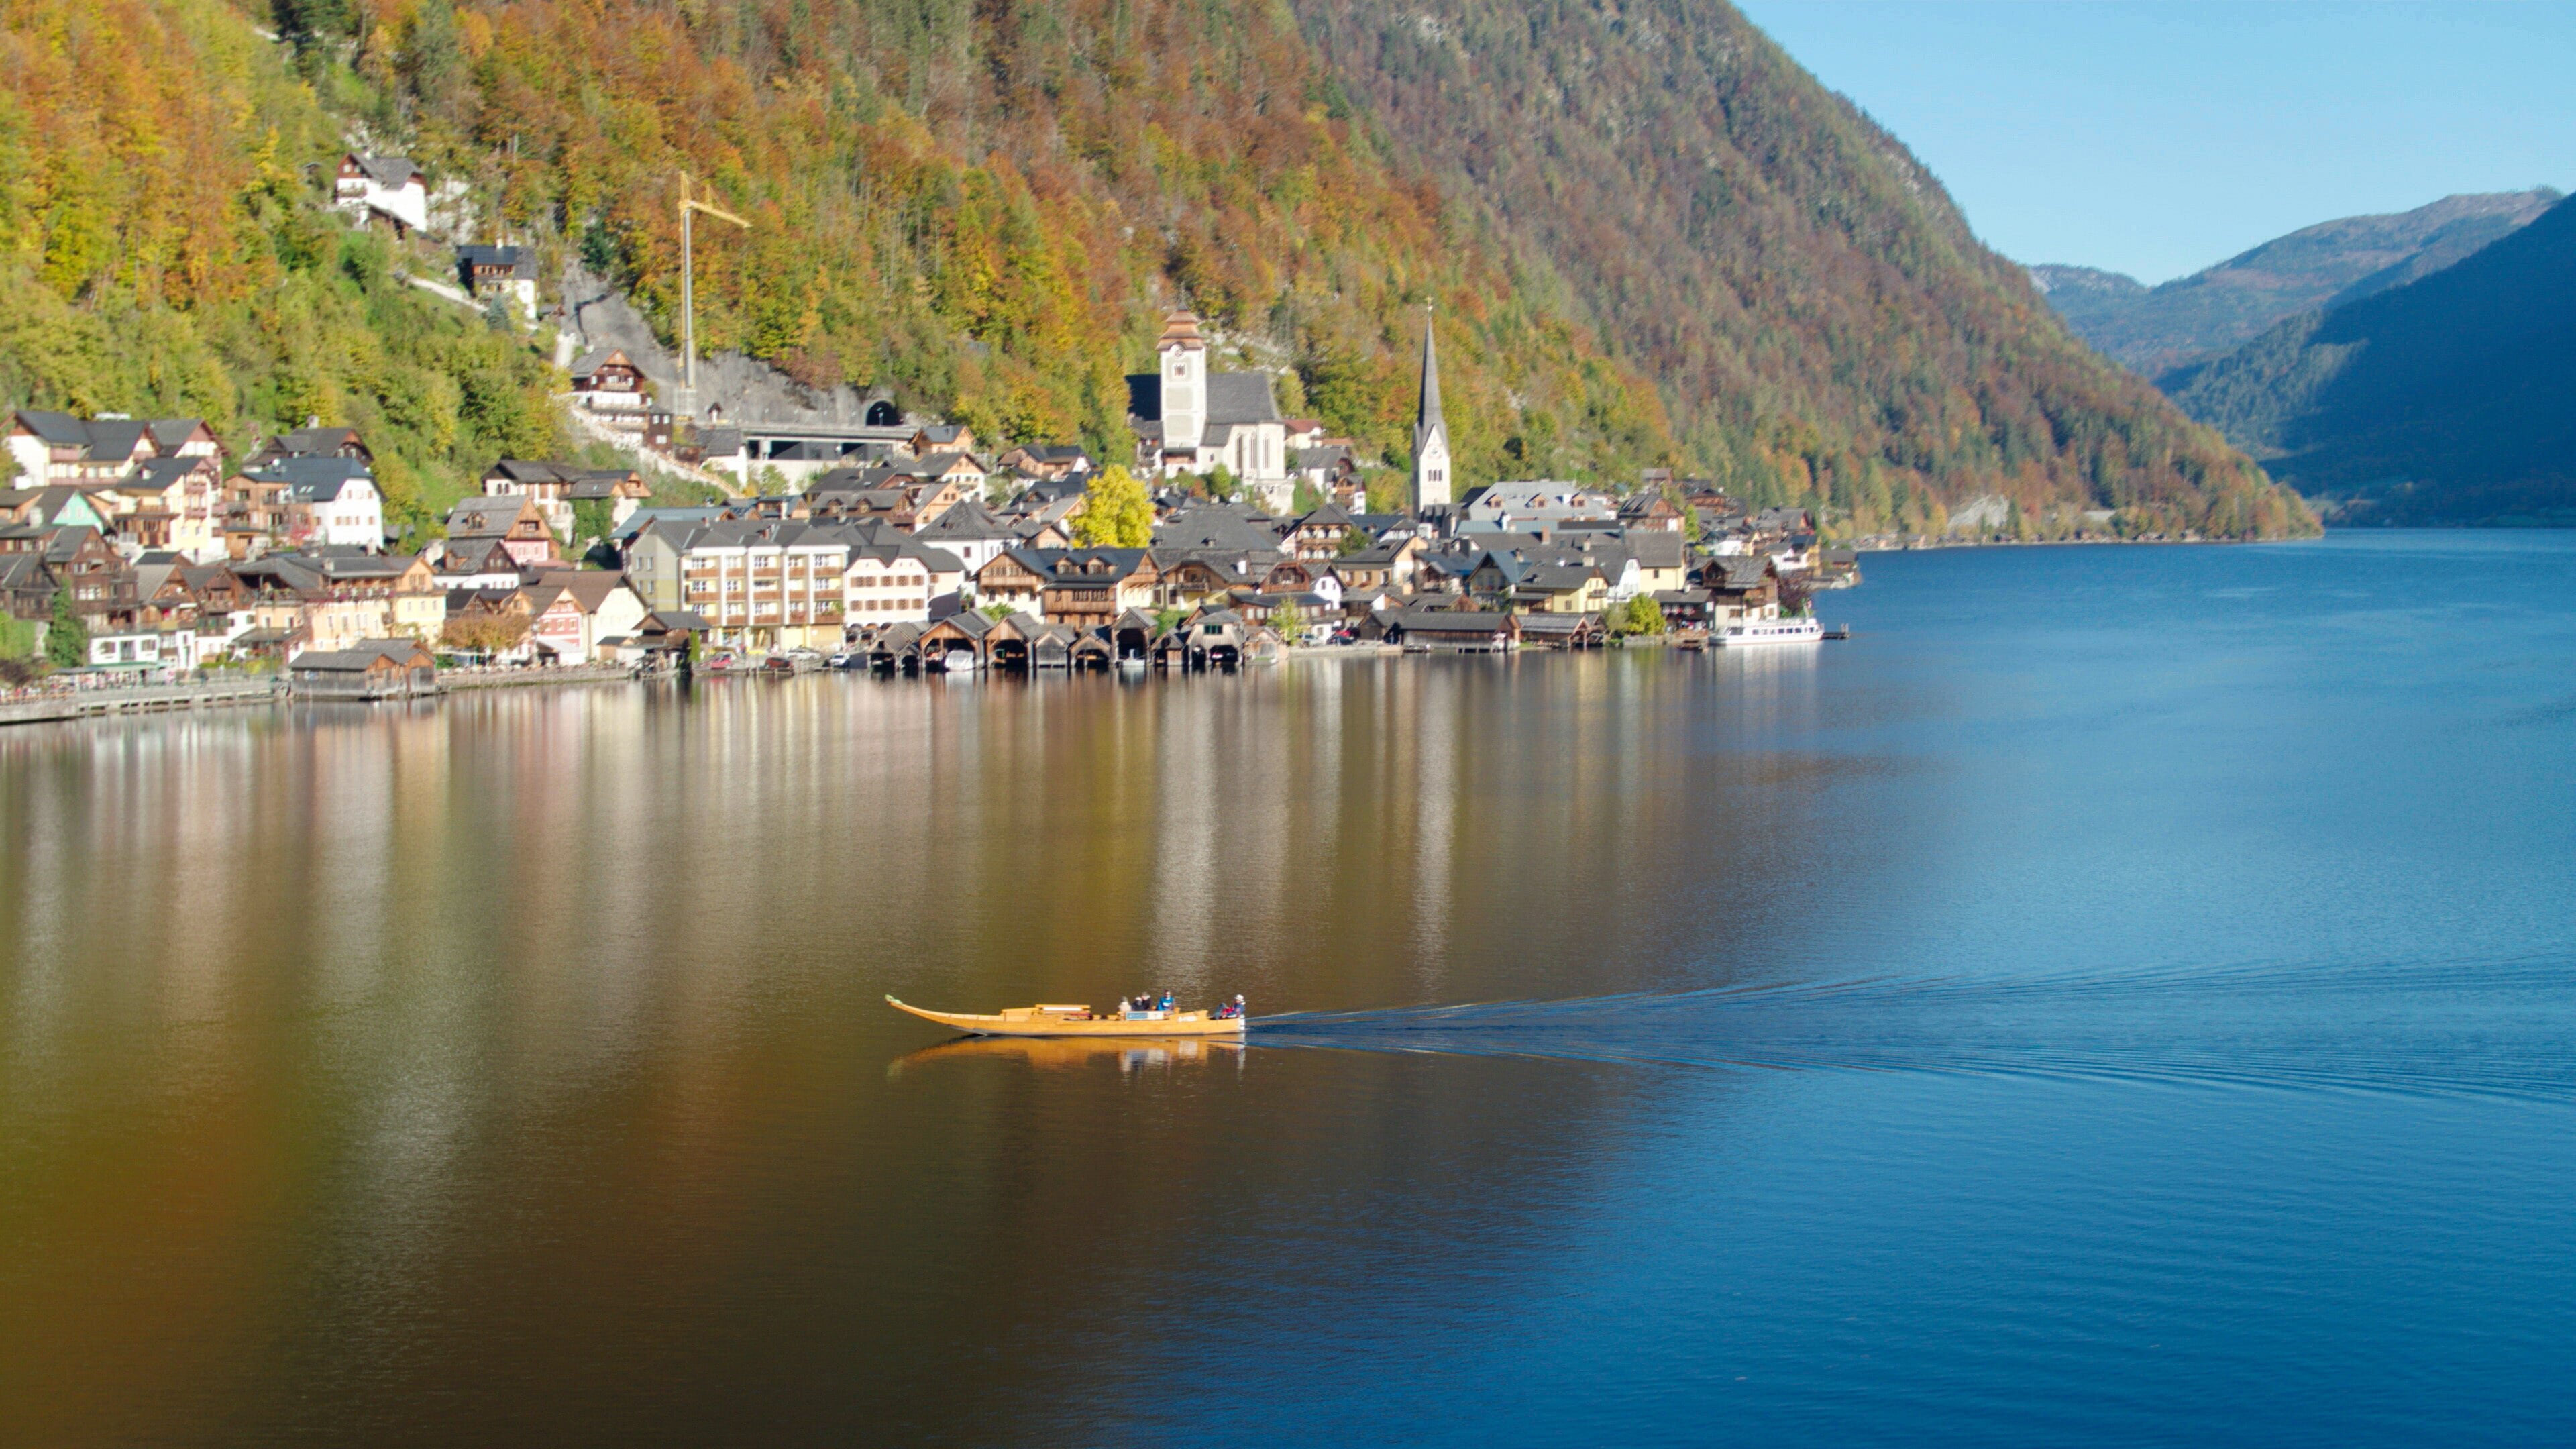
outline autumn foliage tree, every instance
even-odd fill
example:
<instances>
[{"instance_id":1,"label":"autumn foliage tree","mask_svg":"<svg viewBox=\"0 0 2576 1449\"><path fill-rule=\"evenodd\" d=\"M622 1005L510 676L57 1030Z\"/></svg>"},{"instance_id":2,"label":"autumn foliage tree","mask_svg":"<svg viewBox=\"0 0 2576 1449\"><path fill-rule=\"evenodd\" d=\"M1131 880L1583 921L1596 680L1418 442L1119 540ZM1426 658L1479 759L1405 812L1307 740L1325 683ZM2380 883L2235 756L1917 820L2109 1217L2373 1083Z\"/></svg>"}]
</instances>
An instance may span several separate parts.
<instances>
[{"instance_id":1,"label":"autumn foliage tree","mask_svg":"<svg viewBox=\"0 0 2576 1449\"><path fill-rule=\"evenodd\" d=\"M1099 471L1087 487L1084 508L1071 519L1076 540L1088 547L1140 548L1151 546L1154 514L1149 494L1142 483L1123 466L1113 465Z\"/></svg>"}]
</instances>

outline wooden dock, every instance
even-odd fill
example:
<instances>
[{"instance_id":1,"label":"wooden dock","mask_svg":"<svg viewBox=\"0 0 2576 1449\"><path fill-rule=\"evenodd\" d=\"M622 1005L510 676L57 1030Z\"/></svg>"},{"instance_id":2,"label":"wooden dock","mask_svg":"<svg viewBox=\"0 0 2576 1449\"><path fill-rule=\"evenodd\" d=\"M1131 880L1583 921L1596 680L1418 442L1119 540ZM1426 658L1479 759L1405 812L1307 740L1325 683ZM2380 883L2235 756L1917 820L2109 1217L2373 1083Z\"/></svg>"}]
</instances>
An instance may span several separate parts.
<instances>
[{"instance_id":1,"label":"wooden dock","mask_svg":"<svg viewBox=\"0 0 2576 1449\"><path fill-rule=\"evenodd\" d=\"M284 701L286 694L279 676L264 675L249 679L197 683L86 689L0 703L0 725L97 718L136 713L154 713Z\"/></svg>"}]
</instances>

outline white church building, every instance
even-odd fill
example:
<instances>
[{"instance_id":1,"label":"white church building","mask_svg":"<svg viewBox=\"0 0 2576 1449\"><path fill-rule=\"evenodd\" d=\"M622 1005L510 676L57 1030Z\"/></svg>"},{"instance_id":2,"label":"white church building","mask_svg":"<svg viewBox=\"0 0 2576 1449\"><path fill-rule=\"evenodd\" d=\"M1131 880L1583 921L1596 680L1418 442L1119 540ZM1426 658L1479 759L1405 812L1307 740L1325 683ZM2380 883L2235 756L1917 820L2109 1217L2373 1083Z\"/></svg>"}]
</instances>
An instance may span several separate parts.
<instances>
[{"instance_id":1,"label":"white church building","mask_svg":"<svg viewBox=\"0 0 2576 1449\"><path fill-rule=\"evenodd\" d=\"M1446 509L1456 498L1451 451L1442 411L1436 354L1431 319L1426 312L1412 475L1412 499L1417 515L1427 509Z\"/></svg>"},{"instance_id":2,"label":"white church building","mask_svg":"<svg viewBox=\"0 0 2576 1449\"><path fill-rule=\"evenodd\" d=\"M1266 508L1283 513L1292 505L1293 482L1286 425L1279 413L1268 372L1211 372L1199 317L1187 310L1170 313L1157 346L1158 372L1128 376L1130 424L1138 438L1138 468L1152 476L1207 475L1223 464Z\"/></svg>"}]
</instances>

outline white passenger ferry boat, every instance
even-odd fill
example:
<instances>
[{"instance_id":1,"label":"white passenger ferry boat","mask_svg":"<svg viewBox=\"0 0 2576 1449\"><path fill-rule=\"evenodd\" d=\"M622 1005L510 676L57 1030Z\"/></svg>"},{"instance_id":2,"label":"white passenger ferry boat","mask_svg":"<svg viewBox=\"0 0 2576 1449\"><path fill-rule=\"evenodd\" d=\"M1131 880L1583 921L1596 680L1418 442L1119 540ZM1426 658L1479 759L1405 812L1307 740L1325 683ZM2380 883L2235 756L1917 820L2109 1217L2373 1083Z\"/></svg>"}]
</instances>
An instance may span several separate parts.
<instances>
[{"instance_id":1,"label":"white passenger ferry boat","mask_svg":"<svg viewBox=\"0 0 2576 1449\"><path fill-rule=\"evenodd\" d=\"M1821 642L1824 632L1820 621L1812 617L1744 621L1726 624L1712 632L1712 643L1730 647Z\"/></svg>"}]
</instances>

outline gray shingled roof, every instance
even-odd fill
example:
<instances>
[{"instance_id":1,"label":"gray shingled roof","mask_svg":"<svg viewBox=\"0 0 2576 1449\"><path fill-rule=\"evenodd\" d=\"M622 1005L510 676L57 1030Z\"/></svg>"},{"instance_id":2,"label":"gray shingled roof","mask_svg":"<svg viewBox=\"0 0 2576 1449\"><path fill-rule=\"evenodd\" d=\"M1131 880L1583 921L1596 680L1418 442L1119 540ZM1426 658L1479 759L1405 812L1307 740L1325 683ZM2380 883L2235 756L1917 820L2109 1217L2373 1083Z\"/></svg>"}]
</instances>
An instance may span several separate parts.
<instances>
[{"instance_id":1,"label":"gray shingled roof","mask_svg":"<svg viewBox=\"0 0 2576 1449\"><path fill-rule=\"evenodd\" d=\"M977 542L1015 539L1018 535L1014 529L978 499L966 499L944 511L929 524L920 529L915 536L928 541L954 540L960 542Z\"/></svg>"},{"instance_id":2,"label":"gray shingled roof","mask_svg":"<svg viewBox=\"0 0 2576 1449\"><path fill-rule=\"evenodd\" d=\"M306 651L295 655L288 665L293 670L317 669L362 671L382 660L390 660L400 666L408 666L424 652L416 642L406 639L362 640L350 649L335 651Z\"/></svg>"},{"instance_id":3,"label":"gray shingled roof","mask_svg":"<svg viewBox=\"0 0 2576 1449\"><path fill-rule=\"evenodd\" d=\"M361 171L380 186L397 189L408 183L415 174L420 174L421 170L410 158L398 156L355 157Z\"/></svg>"},{"instance_id":4,"label":"gray shingled roof","mask_svg":"<svg viewBox=\"0 0 2576 1449\"><path fill-rule=\"evenodd\" d=\"M1218 505L1183 509L1153 530L1157 547L1196 549L1220 549L1253 554L1275 554L1283 552L1283 540L1272 524L1256 521L1240 509Z\"/></svg>"},{"instance_id":5,"label":"gray shingled roof","mask_svg":"<svg viewBox=\"0 0 2576 1449\"><path fill-rule=\"evenodd\" d=\"M1207 374L1206 421L1210 429L1280 420L1270 373L1225 371ZM1160 373L1129 374L1129 413L1137 423L1158 423L1163 419Z\"/></svg>"},{"instance_id":6,"label":"gray shingled roof","mask_svg":"<svg viewBox=\"0 0 2576 1449\"><path fill-rule=\"evenodd\" d=\"M16 413L16 419L42 440L56 446L86 446L89 437L86 423L68 413L46 410L23 409Z\"/></svg>"},{"instance_id":7,"label":"gray shingled roof","mask_svg":"<svg viewBox=\"0 0 2576 1449\"><path fill-rule=\"evenodd\" d=\"M1713 559L1719 570L1719 579L1714 581L1727 590L1740 592L1759 587L1766 579L1769 559L1759 555L1725 555Z\"/></svg>"}]
</instances>

